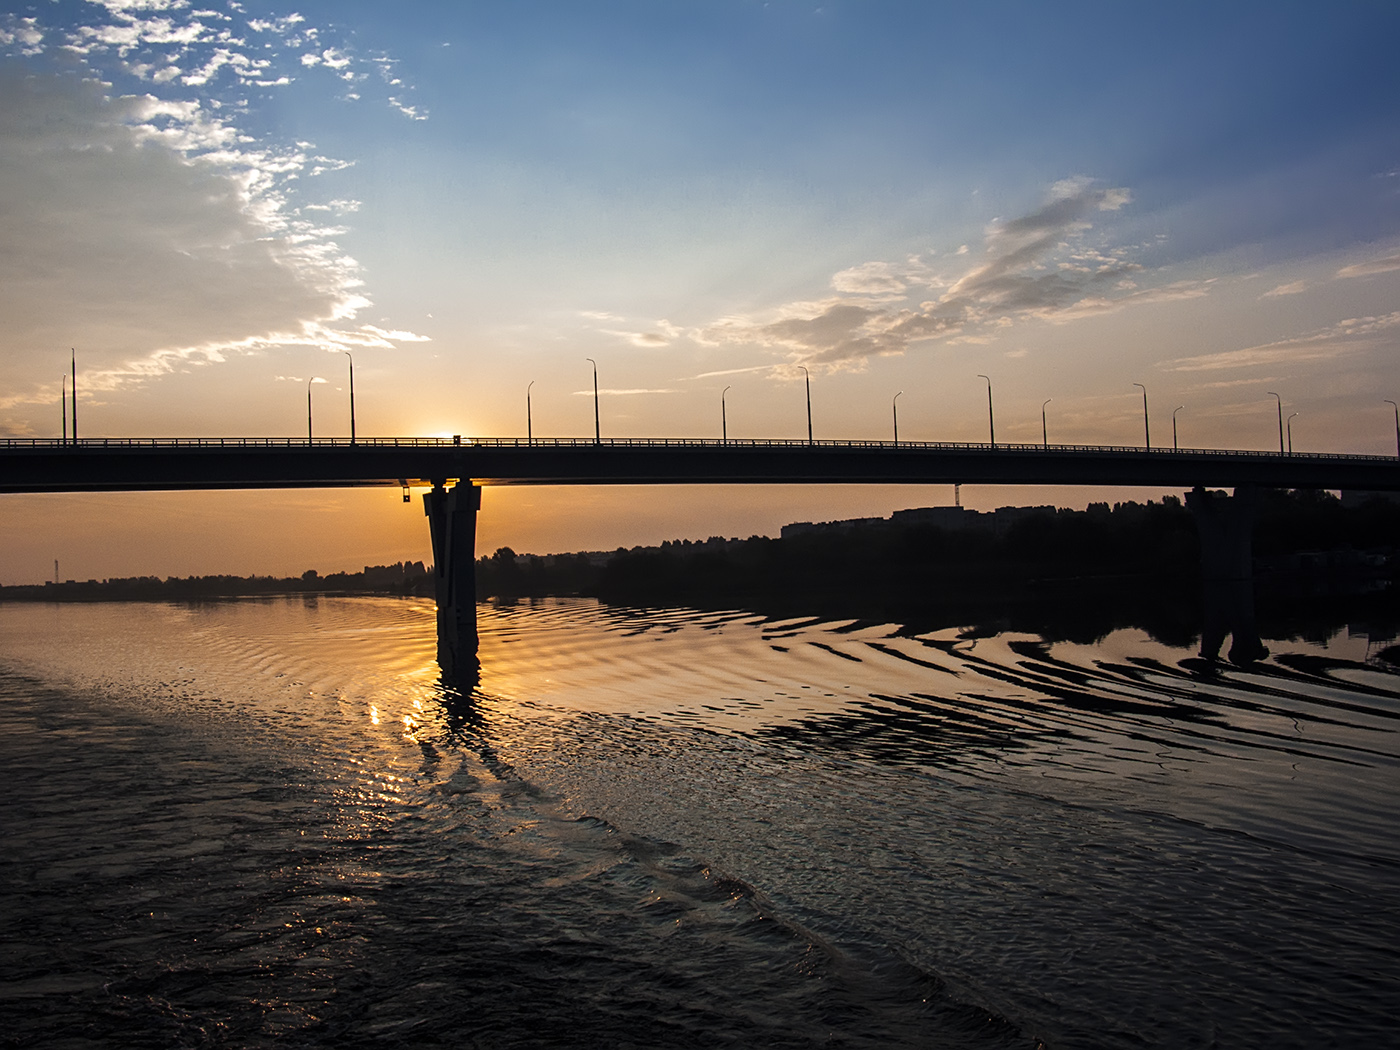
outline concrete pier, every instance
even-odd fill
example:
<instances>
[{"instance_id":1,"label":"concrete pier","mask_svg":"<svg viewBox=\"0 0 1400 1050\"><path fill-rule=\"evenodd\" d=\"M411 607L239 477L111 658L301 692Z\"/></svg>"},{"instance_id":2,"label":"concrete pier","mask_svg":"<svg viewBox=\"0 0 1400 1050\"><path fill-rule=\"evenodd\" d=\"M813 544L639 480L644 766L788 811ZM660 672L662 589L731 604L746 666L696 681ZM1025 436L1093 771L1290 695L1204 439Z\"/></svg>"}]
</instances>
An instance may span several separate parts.
<instances>
[{"instance_id":1,"label":"concrete pier","mask_svg":"<svg viewBox=\"0 0 1400 1050\"><path fill-rule=\"evenodd\" d=\"M435 568L435 595L437 610L438 661L445 679L467 688L475 684L479 670L475 583L475 537L476 521L481 502L481 488L467 479L448 487L446 481L435 480L433 489L424 495L425 513L429 520Z\"/></svg>"},{"instance_id":2,"label":"concrete pier","mask_svg":"<svg viewBox=\"0 0 1400 1050\"><path fill-rule=\"evenodd\" d=\"M1232 497L1197 486L1186 494L1186 503L1196 523L1201 549L1200 557L1203 603L1203 620L1200 655L1209 660L1217 660L1226 634L1232 636L1228 658L1232 663L1243 664L1263 659L1269 654L1259 637L1254 604L1252 559L1252 532L1258 504L1257 489L1245 486L1236 487Z\"/></svg>"}]
</instances>

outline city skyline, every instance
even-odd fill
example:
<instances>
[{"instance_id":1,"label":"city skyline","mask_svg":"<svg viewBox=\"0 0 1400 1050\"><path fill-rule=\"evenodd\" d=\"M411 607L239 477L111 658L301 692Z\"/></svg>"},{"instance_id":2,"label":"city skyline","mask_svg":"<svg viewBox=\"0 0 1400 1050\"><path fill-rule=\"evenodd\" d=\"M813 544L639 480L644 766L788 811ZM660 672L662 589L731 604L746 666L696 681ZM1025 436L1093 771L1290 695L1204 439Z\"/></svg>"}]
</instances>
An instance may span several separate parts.
<instances>
[{"instance_id":1,"label":"city skyline","mask_svg":"<svg viewBox=\"0 0 1400 1050\"><path fill-rule=\"evenodd\" d=\"M998 441L1139 445L1149 398L1153 445L1169 445L1177 411L1182 447L1274 449L1282 413L1298 450L1394 454L1400 344L1400 95L1385 58L1400 14L1361 3L1316 11L1189 5L1127 14L1084 3L1046 12L1032 5L804 4L264 5L111 0L13 5L0 19L0 158L6 352L0 362L0 436L57 436L70 347L76 354L82 436L304 436L313 392L316 435L349 436L349 352L353 354L359 435L589 436L596 420L606 437L806 437L805 376L816 438L889 439L895 401L903 440L985 441L989 376ZM425 557L422 509L378 491L5 497L0 583L38 582L58 556L78 577L338 569ZM788 521L847 518L951 501L951 490L782 488L488 490L479 525L479 550L563 551L768 531ZM970 506L1141 498L1157 493L966 488Z\"/></svg>"}]
</instances>

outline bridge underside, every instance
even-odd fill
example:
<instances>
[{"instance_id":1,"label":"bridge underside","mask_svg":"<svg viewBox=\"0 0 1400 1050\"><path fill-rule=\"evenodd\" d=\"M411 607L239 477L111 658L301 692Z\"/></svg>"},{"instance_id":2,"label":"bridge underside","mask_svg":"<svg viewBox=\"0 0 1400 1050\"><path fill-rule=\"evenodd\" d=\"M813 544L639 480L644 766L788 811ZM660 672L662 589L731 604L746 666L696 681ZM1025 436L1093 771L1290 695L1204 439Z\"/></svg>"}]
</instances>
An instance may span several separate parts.
<instances>
[{"instance_id":1,"label":"bridge underside","mask_svg":"<svg viewBox=\"0 0 1400 1050\"><path fill-rule=\"evenodd\" d=\"M173 490L343 487L470 479L479 484L1017 484L1105 486L1339 488L1362 490L1400 490L1400 460L1376 457L1072 447L905 445L869 443L652 443L642 442L518 443L308 444L304 442L156 445L114 440L79 444L0 444L0 492Z\"/></svg>"}]
</instances>

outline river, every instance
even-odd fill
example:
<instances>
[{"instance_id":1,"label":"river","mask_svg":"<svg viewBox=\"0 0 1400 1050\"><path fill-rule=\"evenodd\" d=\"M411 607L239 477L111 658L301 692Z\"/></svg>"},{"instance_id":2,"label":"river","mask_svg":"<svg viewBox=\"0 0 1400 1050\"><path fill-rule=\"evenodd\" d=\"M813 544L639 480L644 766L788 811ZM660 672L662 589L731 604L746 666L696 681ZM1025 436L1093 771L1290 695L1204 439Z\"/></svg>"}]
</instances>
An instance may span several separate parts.
<instances>
[{"instance_id":1,"label":"river","mask_svg":"<svg viewBox=\"0 0 1400 1050\"><path fill-rule=\"evenodd\" d=\"M202 603L0 604L0 842L2 1045L20 1047L523 1046L636 1047L1299 1047L1396 1045L1395 1004L1400 993L1400 674L1386 632L1357 625L1308 640L1265 638L1269 659L1244 667L1210 664L1132 628L1078 643L1018 634L686 610L630 610L572 598L480 606L482 680L468 696L439 682L431 603L408 598L299 598Z\"/></svg>"}]
</instances>

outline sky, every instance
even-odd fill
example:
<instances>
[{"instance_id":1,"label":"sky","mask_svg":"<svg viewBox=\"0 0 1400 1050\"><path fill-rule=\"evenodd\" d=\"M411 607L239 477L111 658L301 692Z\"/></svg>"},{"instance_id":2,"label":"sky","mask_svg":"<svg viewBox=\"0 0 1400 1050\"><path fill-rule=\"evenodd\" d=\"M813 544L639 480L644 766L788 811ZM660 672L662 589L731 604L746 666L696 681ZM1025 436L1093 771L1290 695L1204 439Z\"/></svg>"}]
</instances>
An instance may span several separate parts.
<instances>
[{"instance_id":1,"label":"sky","mask_svg":"<svg viewBox=\"0 0 1400 1050\"><path fill-rule=\"evenodd\" d=\"M271 3L161 0L0 0L0 437L57 437L69 351L76 353L82 437L304 436L309 389L317 436L347 436L350 356L359 436L524 436L528 390L535 436L591 436L594 358L604 437L719 437L722 396L730 437L805 437L804 367L817 438L886 439L897 415L902 440L984 441L990 376L998 441L1041 441L1073 443L1140 444L1145 385L1152 442L1205 448L1276 449L1280 404L1297 450L1394 454L1400 382L1400 79L1393 74L1400 8L1390 2L1161 4L732 0ZM397 490L0 496L0 584L73 578L350 569L431 555L420 501L405 506ZM477 548L543 553L722 535L774 534L784 522L870 515L953 501L950 487L490 488L484 496ZM964 487L962 503L974 507L1149 498L1159 492Z\"/></svg>"}]
</instances>

